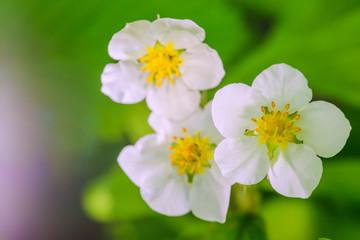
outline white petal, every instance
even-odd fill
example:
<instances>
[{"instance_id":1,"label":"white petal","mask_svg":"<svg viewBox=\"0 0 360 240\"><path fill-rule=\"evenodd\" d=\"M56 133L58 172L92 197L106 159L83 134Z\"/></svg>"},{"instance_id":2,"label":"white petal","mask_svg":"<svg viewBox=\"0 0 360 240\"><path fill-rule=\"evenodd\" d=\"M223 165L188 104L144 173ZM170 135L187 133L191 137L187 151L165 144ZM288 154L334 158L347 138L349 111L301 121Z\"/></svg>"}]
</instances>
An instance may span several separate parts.
<instances>
[{"instance_id":1,"label":"white petal","mask_svg":"<svg viewBox=\"0 0 360 240\"><path fill-rule=\"evenodd\" d=\"M296 144L290 143L285 151L280 151L279 156L269 171L268 175L271 184L276 191L285 196L292 197L308 198L319 182L322 174L322 163L313 150L304 144Z\"/></svg>"},{"instance_id":2,"label":"white petal","mask_svg":"<svg viewBox=\"0 0 360 240\"><path fill-rule=\"evenodd\" d=\"M219 85L225 73L222 62L219 55L215 50L210 48L208 45L202 43L187 49L180 57L184 62L179 66L179 70L182 78L189 88L193 89L204 90L213 88Z\"/></svg>"},{"instance_id":3,"label":"white petal","mask_svg":"<svg viewBox=\"0 0 360 240\"><path fill-rule=\"evenodd\" d=\"M156 40L152 35L150 29L151 22L144 20L141 20L130 23L127 23L123 29L117 33L113 35L108 47L109 54L113 59L120 60L126 60L131 59L135 60L140 58L145 55L147 51L147 47L154 47Z\"/></svg>"},{"instance_id":4,"label":"white petal","mask_svg":"<svg viewBox=\"0 0 360 240\"><path fill-rule=\"evenodd\" d=\"M226 139L221 142L220 143L215 150L214 158L223 175L231 181L229 182L237 182L241 184L248 185L255 184L262 180L266 175L270 166L270 161L267 152L266 144L260 145L258 143L258 137L244 136L238 139Z\"/></svg>"},{"instance_id":5,"label":"white petal","mask_svg":"<svg viewBox=\"0 0 360 240\"><path fill-rule=\"evenodd\" d=\"M167 117L173 120L181 120L187 117L197 109L199 105L201 97L199 91L190 90L180 79L175 79L174 84L170 84L168 81L164 81L163 85L160 87L153 87L149 92L146 99L147 104L149 108L157 114Z\"/></svg>"},{"instance_id":6,"label":"white petal","mask_svg":"<svg viewBox=\"0 0 360 240\"><path fill-rule=\"evenodd\" d=\"M165 138L171 140L173 136L181 137L185 136L181 128L185 128L190 136L195 136L197 131L198 131L201 137L205 136L209 138L211 143L219 143L223 138L217 130L214 125L212 120L211 109L211 102L209 102L203 109L199 108L187 118L183 120L179 121L173 121L163 116L153 113L150 114L148 121L149 125L158 133L165 136Z\"/></svg>"},{"instance_id":7,"label":"white petal","mask_svg":"<svg viewBox=\"0 0 360 240\"><path fill-rule=\"evenodd\" d=\"M194 130L193 135L195 135L197 130L199 132L201 137L205 136L209 138L211 143L213 143L218 144L223 138L219 132L215 127L212 117L212 111L211 113L212 105L212 100L205 105L204 109L203 109L196 114L190 115L192 116L188 118L184 121L184 125L187 130L191 133L192 128Z\"/></svg>"},{"instance_id":8,"label":"white petal","mask_svg":"<svg viewBox=\"0 0 360 240\"><path fill-rule=\"evenodd\" d=\"M286 64L276 64L265 70L257 76L252 85L254 99L258 104L270 107L273 100L277 107L276 109L283 111L286 104L290 104L290 113L304 109L308 104L312 97L312 91L308 86L307 81L302 73L296 69Z\"/></svg>"},{"instance_id":9,"label":"white petal","mask_svg":"<svg viewBox=\"0 0 360 240\"><path fill-rule=\"evenodd\" d=\"M165 184L163 180L169 177L172 173L173 168L170 163L168 146L161 143L158 137L154 134L150 134L143 137L144 138L139 139L135 146L126 146L121 152L118 158L118 162L120 166L127 175L136 185L140 187L144 186L149 187L160 187ZM160 176L162 179L158 180Z\"/></svg>"},{"instance_id":10,"label":"white petal","mask_svg":"<svg viewBox=\"0 0 360 240\"><path fill-rule=\"evenodd\" d=\"M295 124L303 129L297 134L298 139L302 140L307 145L313 149L317 155L324 157L331 157L338 153L344 146L349 136L351 128L349 121L345 117L341 110L331 103L321 101L310 102L309 106L300 113L301 118Z\"/></svg>"},{"instance_id":11,"label":"white petal","mask_svg":"<svg viewBox=\"0 0 360 240\"><path fill-rule=\"evenodd\" d=\"M187 214L190 210L190 205L188 199L188 186L184 183L183 178L176 176L173 178L169 178L163 187L157 189L153 189L141 188L141 194L143 198L150 207L154 210L162 214L170 216L177 216Z\"/></svg>"},{"instance_id":12,"label":"white petal","mask_svg":"<svg viewBox=\"0 0 360 240\"><path fill-rule=\"evenodd\" d=\"M158 41L164 45L168 44L168 43L172 42L174 46L174 49L185 49L192 46L202 42L205 37L205 31L191 20L182 20L167 18L160 18L151 23L151 30L153 34Z\"/></svg>"},{"instance_id":13,"label":"white petal","mask_svg":"<svg viewBox=\"0 0 360 240\"><path fill-rule=\"evenodd\" d=\"M190 189L189 195L189 199L191 206L192 211L195 216L201 219L209 221L215 221L223 223L225 222L227 210L229 205L230 191L231 186L228 184L223 184L216 180L209 170L206 170L202 175L198 175L194 177L194 181Z\"/></svg>"},{"instance_id":14,"label":"white petal","mask_svg":"<svg viewBox=\"0 0 360 240\"><path fill-rule=\"evenodd\" d=\"M251 96L252 89L248 86L244 84L240 83L238 84L230 84L217 91L214 97L212 105L212 114L215 126L224 137L228 137L235 138L243 135L246 129L254 129L250 128L255 124L251 120L251 118L259 118L262 114L260 106L256 106L252 99L252 94Z\"/></svg>"},{"instance_id":15,"label":"white petal","mask_svg":"<svg viewBox=\"0 0 360 240\"><path fill-rule=\"evenodd\" d=\"M149 115L148 122L148 123L153 130L160 135L167 137L165 138L170 138L173 136L177 136L177 134L181 134L181 128L179 125L178 128L180 128L180 129L176 129L176 132L172 132L174 131L172 130L176 128L173 125L173 121L172 121L166 117L162 116L153 112Z\"/></svg>"},{"instance_id":16,"label":"white petal","mask_svg":"<svg viewBox=\"0 0 360 240\"><path fill-rule=\"evenodd\" d=\"M118 103L124 103L128 104L135 103L139 102L144 99L147 92L146 87L146 79L145 75L141 71L140 66L134 61L124 61L117 63L111 63L106 65L103 72L101 76L101 80L102 84L101 90L104 94L108 96L114 101Z\"/></svg>"},{"instance_id":17,"label":"white petal","mask_svg":"<svg viewBox=\"0 0 360 240\"><path fill-rule=\"evenodd\" d=\"M223 175L220 170L217 164L214 159L210 160L209 159L209 164L211 164L211 166L210 171L215 180L223 184L224 185L231 185L235 182L230 180L224 176Z\"/></svg>"}]
</instances>

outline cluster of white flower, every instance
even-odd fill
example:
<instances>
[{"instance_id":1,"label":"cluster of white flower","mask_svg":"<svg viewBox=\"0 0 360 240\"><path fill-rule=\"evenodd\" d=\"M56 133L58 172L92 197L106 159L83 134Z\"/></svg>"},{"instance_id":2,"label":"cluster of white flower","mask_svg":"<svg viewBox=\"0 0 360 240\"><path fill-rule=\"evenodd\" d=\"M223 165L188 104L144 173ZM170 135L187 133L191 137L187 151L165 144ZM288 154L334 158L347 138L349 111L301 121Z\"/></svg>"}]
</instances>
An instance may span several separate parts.
<instances>
[{"instance_id":1,"label":"cluster of white flower","mask_svg":"<svg viewBox=\"0 0 360 240\"><path fill-rule=\"evenodd\" d=\"M116 102L123 103L136 103L146 98L147 105L153 111L148 120L155 133L143 137L133 146L127 146L121 152L118 158L119 165L128 176L140 189L141 195L151 208L160 213L171 216L179 216L192 211L194 215L204 220L224 222L228 209L231 185L236 182L245 185L256 184L267 176L274 189L285 196L307 198L319 183L322 172L322 163L318 156L331 157L338 153L344 146L351 130L350 123L339 109L332 104L321 101L310 102L313 94L303 75L297 70L285 64L274 65L262 72L254 81L251 87L244 84L231 84L219 90L213 99L202 110L200 106L200 91L217 87L224 75L223 65L217 52L201 42L205 39L205 31L190 20L181 20L162 18L151 22L142 20L127 24L124 29L114 35L109 44L109 55L120 62L107 64L102 75L102 92Z\"/></svg>"}]
</instances>

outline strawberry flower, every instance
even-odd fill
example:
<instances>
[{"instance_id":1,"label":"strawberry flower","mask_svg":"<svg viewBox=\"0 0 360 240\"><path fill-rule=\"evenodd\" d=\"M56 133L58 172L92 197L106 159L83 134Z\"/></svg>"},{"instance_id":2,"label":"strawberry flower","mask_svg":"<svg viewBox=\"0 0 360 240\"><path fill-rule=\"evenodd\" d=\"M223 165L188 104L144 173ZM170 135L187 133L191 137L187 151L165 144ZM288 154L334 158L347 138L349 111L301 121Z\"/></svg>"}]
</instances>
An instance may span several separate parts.
<instances>
[{"instance_id":1,"label":"strawberry flower","mask_svg":"<svg viewBox=\"0 0 360 240\"><path fill-rule=\"evenodd\" d=\"M149 123L156 132L145 136L138 140L134 146L127 146L121 152L118 158L119 165L131 180L140 188L140 192L143 198L152 209L162 214L170 216L177 216L186 214L191 210L196 217L209 221L225 222L226 214L228 209L231 185L223 178L213 158L213 150L222 138L213 124L211 113L211 102L202 110L198 108L193 114L183 121L173 121L153 113L149 116Z\"/></svg>"},{"instance_id":2,"label":"strawberry flower","mask_svg":"<svg viewBox=\"0 0 360 240\"><path fill-rule=\"evenodd\" d=\"M197 109L200 102L200 90L212 89L218 85L225 74L221 60L217 52L204 43L205 34L204 30L190 20L181 20L166 18L161 18L152 22L141 20L130 23L112 37L108 48L110 56L120 62L107 64L101 76L102 84L102 92L116 102L129 104L141 101L145 98L148 106L155 113L174 120L182 120Z\"/></svg>"},{"instance_id":3,"label":"strawberry flower","mask_svg":"<svg viewBox=\"0 0 360 240\"><path fill-rule=\"evenodd\" d=\"M212 109L215 126L225 138L217 147L215 151L215 159L223 175L232 181L247 185L258 183L267 175L271 184L276 191L285 196L307 198L319 183L322 173L322 163L319 157L331 157L337 154L344 146L351 130L350 124L341 111L333 104L323 101L315 101L310 103L312 92L308 86L307 81L301 72L285 64L278 64L270 67L257 76L251 87L243 84L231 84L219 90L215 95Z\"/></svg>"}]
</instances>

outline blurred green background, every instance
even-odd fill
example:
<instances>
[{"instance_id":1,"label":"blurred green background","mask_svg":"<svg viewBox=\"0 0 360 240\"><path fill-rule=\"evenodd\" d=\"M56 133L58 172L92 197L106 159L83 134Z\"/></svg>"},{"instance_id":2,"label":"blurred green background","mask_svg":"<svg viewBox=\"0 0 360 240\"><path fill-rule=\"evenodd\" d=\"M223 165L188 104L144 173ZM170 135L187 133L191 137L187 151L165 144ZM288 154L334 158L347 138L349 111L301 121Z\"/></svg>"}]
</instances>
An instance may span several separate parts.
<instances>
[{"instance_id":1,"label":"blurred green background","mask_svg":"<svg viewBox=\"0 0 360 240\"><path fill-rule=\"evenodd\" d=\"M207 0L159 1L90 0L86 1L0 0L0 125L1 129L0 188L0 240L55 239L240 239L298 240L325 238L346 240L360 239L360 9L360 0L309 0L297 1ZM138 138L153 131L147 124L148 110L144 102L132 105L116 104L100 92L100 76L105 65L114 61L108 56L107 46L112 36L129 22L141 19L154 20L157 16L193 20L206 30L206 43L218 51L223 61L226 75L220 86L208 92L207 97L211 100L216 90L232 82L250 83L261 71L273 64L284 62L300 70L307 78L315 100L322 99L336 104L351 122L352 132L344 149L335 157L323 160L324 171L320 184L308 200L286 198L272 190L267 180L247 190L246 194L238 187L234 187L227 222L223 224L205 222L190 215L179 217L166 217L151 211L141 198L138 189L117 166L116 157L125 145L134 144Z\"/></svg>"}]
</instances>

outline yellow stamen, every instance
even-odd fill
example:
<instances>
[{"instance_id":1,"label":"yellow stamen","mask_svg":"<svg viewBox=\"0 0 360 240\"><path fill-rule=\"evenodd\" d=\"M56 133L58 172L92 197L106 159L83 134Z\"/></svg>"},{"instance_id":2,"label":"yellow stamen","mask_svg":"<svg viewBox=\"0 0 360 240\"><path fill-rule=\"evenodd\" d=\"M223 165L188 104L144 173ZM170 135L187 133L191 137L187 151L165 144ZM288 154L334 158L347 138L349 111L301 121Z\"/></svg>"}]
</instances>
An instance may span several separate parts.
<instances>
[{"instance_id":1,"label":"yellow stamen","mask_svg":"<svg viewBox=\"0 0 360 240\"><path fill-rule=\"evenodd\" d=\"M274 102L272 100L271 105L273 110L275 107L276 106Z\"/></svg>"},{"instance_id":2,"label":"yellow stamen","mask_svg":"<svg viewBox=\"0 0 360 240\"><path fill-rule=\"evenodd\" d=\"M169 155L171 164L178 166L178 174L181 175L186 172L188 176L188 181L191 182L194 174L200 174L204 172L204 168L210 167L209 160L213 159L213 151L214 145L209 143L209 138L205 137L200 137L198 131L194 137L190 136L185 128L182 128L183 132L186 136L178 138L176 137L172 137L175 141L170 148L174 152Z\"/></svg>"},{"instance_id":3,"label":"yellow stamen","mask_svg":"<svg viewBox=\"0 0 360 240\"><path fill-rule=\"evenodd\" d=\"M156 86L159 87L162 85L162 81L160 79L156 82Z\"/></svg>"},{"instance_id":4,"label":"yellow stamen","mask_svg":"<svg viewBox=\"0 0 360 240\"><path fill-rule=\"evenodd\" d=\"M179 65L181 65L183 61L180 58L181 50L174 50L172 42L164 46L158 42L157 42L154 47L148 47L146 55L138 59L138 61L146 64L140 71L144 72L148 70L150 74L147 79L147 83L153 81L156 85L158 87L162 86L162 80L168 78L170 83L172 84L174 83L174 79L173 75L180 78L181 74L179 71Z\"/></svg>"},{"instance_id":5,"label":"yellow stamen","mask_svg":"<svg viewBox=\"0 0 360 240\"><path fill-rule=\"evenodd\" d=\"M290 104L286 104L284 107L284 111L279 110L275 111L276 104L272 100L271 105L272 109L269 113L264 106L261 106L261 110L263 114L263 116L257 119L251 118L252 122L256 123L257 127L254 129L254 133L259 136L259 144L267 143L267 145L269 152L269 156L272 156L276 148L279 147L282 149L286 149L288 142L296 142L296 134L302 129L296 126L294 121L300 119L300 114L290 115L288 111L290 107Z\"/></svg>"}]
</instances>

